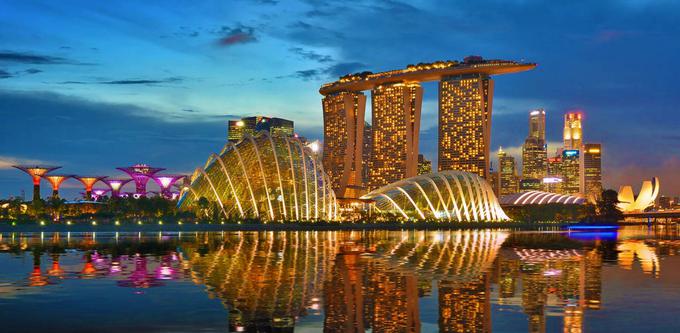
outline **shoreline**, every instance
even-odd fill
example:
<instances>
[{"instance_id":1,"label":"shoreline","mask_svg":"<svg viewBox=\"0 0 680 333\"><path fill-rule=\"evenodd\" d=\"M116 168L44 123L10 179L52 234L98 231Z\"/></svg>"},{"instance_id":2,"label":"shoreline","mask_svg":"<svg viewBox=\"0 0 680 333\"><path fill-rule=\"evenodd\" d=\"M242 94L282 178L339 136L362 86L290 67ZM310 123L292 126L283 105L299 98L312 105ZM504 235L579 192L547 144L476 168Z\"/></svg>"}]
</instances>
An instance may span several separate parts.
<instances>
[{"instance_id":1,"label":"shoreline","mask_svg":"<svg viewBox=\"0 0 680 333\"><path fill-rule=\"evenodd\" d=\"M109 224L96 225L76 224L71 225L57 224L50 224L42 226L38 224L13 225L4 223L0 224L0 233L76 232L86 233L95 232L214 232L228 231L232 232L245 231L349 231L382 230L392 231L407 230L469 230L492 229L504 229L520 231L554 230L570 224L562 222L476 222L455 223L418 222L418 223L295 223L239 224L195 224L191 223L181 224L146 224L142 225L130 224L115 225ZM646 225L646 223L616 223L620 226L631 225Z\"/></svg>"}]
</instances>

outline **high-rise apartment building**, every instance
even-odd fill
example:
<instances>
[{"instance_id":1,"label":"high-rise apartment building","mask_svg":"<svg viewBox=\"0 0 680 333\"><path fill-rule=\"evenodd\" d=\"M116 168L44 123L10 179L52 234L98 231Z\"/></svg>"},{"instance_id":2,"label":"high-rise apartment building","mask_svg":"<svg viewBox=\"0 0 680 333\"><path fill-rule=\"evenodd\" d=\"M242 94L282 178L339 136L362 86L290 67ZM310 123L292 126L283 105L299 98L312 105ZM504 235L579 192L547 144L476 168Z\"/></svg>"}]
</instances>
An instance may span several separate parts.
<instances>
[{"instance_id":1,"label":"high-rise apartment building","mask_svg":"<svg viewBox=\"0 0 680 333\"><path fill-rule=\"evenodd\" d=\"M473 173L488 179L490 153L489 148L490 140L491 116L494 83L487 74L480 73L444 77L439 84L439 133L438 170L459 170Z\"/></svg>"},{"instance_id":2,"label":"high-rise apartment building","mask_svg":"<svg viewBox=\"0 0 680 333\"><path fill-rule=\"evenodd\" d=\"M331 180L332 186L338 198L358 198L361 194L363 188L362 183L362 171L364 167L362 163L362 157L364 153L364 117L366 97L362 92L340 92L325 96L323 100L324 128L323 165Z\"/></svg>"},{"instance_id":3,"label":"high-rise apartment building","mask_svg":"<svg viewBox=\"0 0 680 333\"><path fill-rule=\"evenodd\" d=\"M602 191L602 171L601 162L602 148L600 143L587 143L583 145L583 150L581 154L581 163L580 161L581 168L580 173L581 179L580 183L581 187L580 192L590 199L593 200L599 197Z\"/></svg>"},{"instance_id":4,"label":"high-rise apartment building","mask_svg":"<svg viewBox=\"0 0 680 333\"><path fill-rule=\"evenodd\" d=\"M564 147L565 150L580 150L582 145L582 112L569 112L565 114L564 123L564 129L563 133Z\"/></svg>"},{"instance_id":5,"label":"high-rise apartment building","mask_svg":"<svg viewBox=\"0 0 680 333\"><path fill-rule=\"evenodd\" d=\"M561 168L562 176L561 193L566 194L577 194L581 193L580 190L580 150L574 149L566 149L562 151L561 162Z\"/></svg>"},{"instance_id":6,"label":"high-rise apartment building","mask_svg":"<svg viewBox=\"0 0 680 333\"><path fill-rule=\"evenodd\" d=\"M530 111L529 118L529 134L522 148L522 154L523 168L522 175L524 179L532 179L541 180L547 175L547 146L545 140L545 111L541 109Z\"/></svg>"},{"instance_id":7,"label":"high-rise apartment building","mask_svg":"<svg viewBox=\"0 0 680 333\"><path fill-rule=\"evenodd\" d=\"M418 157L418 170L417 174L420 175L430 173L432 172L432 163L431 161L426 159L423 154L419 154Z\"/></svg>"},{"instance_id":8,"label":"high-rise apartment building","mask_svg":"<svg viewBox=\"0 0 680 333\"><path fill-rule=\"evenodd\" d=\"M516 171L515 159L511 156L508 156L500 147L498 154L499 168L500 166L499 172L500 186L499 190L501 195L513 194L519 191L518 177Z\"/></svg>"},{"instance_id":9,"label":"high-rise apartment building","mask_svg":"<svg viewBox=\"0 0 680 333\"><path fill-rule=\"evenodd\" d=\"M372 190L402 179L412 177L417 174L417 163L420 120L422 100L422 89L419 83L397 83L378 86L372 90L372 114L373 142L369 166L369 179L368 188Z\"/></svg>"}]
</instances>

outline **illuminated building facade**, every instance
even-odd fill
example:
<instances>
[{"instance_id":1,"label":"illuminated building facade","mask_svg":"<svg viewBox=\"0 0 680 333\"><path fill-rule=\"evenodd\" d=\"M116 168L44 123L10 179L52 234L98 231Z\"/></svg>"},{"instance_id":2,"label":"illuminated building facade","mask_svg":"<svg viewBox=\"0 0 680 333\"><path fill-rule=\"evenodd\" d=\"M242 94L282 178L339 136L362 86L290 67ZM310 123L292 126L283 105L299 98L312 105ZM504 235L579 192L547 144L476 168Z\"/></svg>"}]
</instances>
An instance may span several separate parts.
<instances>
[{"instance_id":1,"label":"illuminated building facade","mask_svg":"<svg viewBox=\"0 0 680 333\"><path fill-rule=\"evenodd\" d=\"M540 108L541 109L532 110L529 115L529 137L532 137L541 140L545 142L546 124L546 113L544 109Z\"/></svg>"},{"instance_id":2,"label":"illuminated building facade","mask_svg":"<svg viewBox=\"0 0 680 333\"><path fill-rule=\"evenodd\" d=\"M259 218L263 220L336 220L338 210L335 194L330 185L330 180L323 170L322 164L316 155L296 138L273 137L264 131L253 137L247 134L244 139L236 144L230 142L226 144L220 153L211 155L203 168L196 168L191 183L182 193L177 206L181 209L195 209L200 198L205 198L218 206L225 218Z\"/></svg>"},{"instance_id":3,"label":"illuminated building facade","mask_svg":"<svg viewBox=\"0 0 680 333\"><path fill-rule=\"evenodd\" d=\"M560 155L554 157L548 158L547 163L548 169L548 173L547 177L543 178L543 190L554 193L562 193L563 174L562 171L562 159Z\"/></svg>"},{"instance_id":4,"label":"illuminated building facade","mask_svg":"<svg viewBox=\"0 0 680 333\"><path fill-rule=\"evenodd\" d=\"M227 137L229 142L235 143L243 139L246 134L253 136L260 131L268 131L273 136L293 137L294 133L294 122L290 120L275 117L255 116L250 117L245 117L238 120L229 120Z\"/></svg>"},{"instance_id":5,"label":"illuminated building facade","mask_svg":"<svg viewBox=\"0 0 680 333\"><path fill-rule=\"evenodd\" d=\"M580 150L582 145L582 140L583 136L582 129L582 112L569 112L565 114L564 123L564 129L563 133L564 147L565 150Z\"/></svg>"},{"instance_id":6,"label":"illuminated building facade","mask_svg":"<svg viewBox=\"0 0 680 333\"><path fill-rule=\"evenodd\" d=\"M488 75L479 73L442 78L439 84L439 131L438 170L456 170L474 173L487 179L490 165L490 140L491 118L493 91L493 81Z\"/></svg>"},{"instance_id":7,"label":"illuminated building facade","mask_svg":"<svg viewBox=\"0 0 680 333\"><path fill-rule=\"evenodd\" d=\"M543 181L541 181L545 178L539 179L528 178L524 179L519 180L519 191L537 190L541 190L543 187Z\"/></svg>"},{"instance_id":8,"label":"illuminated building facade","mask_svg":"<svg viewBox=\"0 0 680 333\"><path fill-rule=\"evenodd\" d=\"M471 221L496 221L509 220L501 208L488 182L475 174L457 171L443 171L405 179L377 189L363 196L362 199L373 201L372 206L378 213L391 213L406 219L433 219L458 222Z\"/></svg>"},{"instance_id":9,"label":"illuminated building facade","mask_svg":"<svg viewBox=\"0 0 680 333\"><path fill-rule=\"evenodd\" d=\"M49 174L42 177L45 179L51 184L52 188L52 197L57 198L59 198L59 189L62 183L66 180L72 177L72 175L59 175Z\"/></svg>"},{"instance_id":10,"label":"illuminated building facade","mask_svg":"<svg viewBox=\"0 0 680 333\"><path fill-rule=\"evenodd\" d=\"M500 166L499 175L500 184L499 189L501 195L505 195L519 192L519 179L517 175L516 168L515 160L513 156L508 156L506 152L499 148L498 156L499 166Z\"/></svg>"},{"instance_id":11,"label":"illuminated building facade","mask_svg":"<svg viewBox=\"0 0 680 333\"><path fill-rule=\"evenodd\" d=\"M228 120L228 128L227 137L228 141L236 143L242 139L245 132L245 122L241 120Z\"/></svg>"},{"instance_id":12,"label":"illuminated building facade","mask_svg":"<svg viewBox=\"0 0 680 333\"><path fill-rule=\"evenodd\" d=\"M439 81L439 161L438 170L455 170L472 172L483 177L488 177L489 161L489 148L493 86L491 75L514 73L533 69L536 64L499 60L485 60L477 56L471 56L462 61L440 61L407 66L407 68L378 73L365 72L346 75L334 82L322 85L319 91L324 97L324 114L326 114L326 100L331 96L339 94L356 94L366 90L372 90L373 113L372 130L372 146L365 137L365 145L370 146L370 154L363 154L363 164L368 170L364 175L364 184L370 190L413 175L417 173L418 138L422 95L421 82ZM324 137L337 140L353 140L352 136L333 133ZM352 143L330 143L325 140L324 144L341 147ZM336 131L332 125L324 124L325 131ZM327 169L344 169L334 165L326 164ZM324 120L333 123L337 119L330 117Z\"/></svg>"},{"instance_id":13,"label":"illuminated building facade","mask_svg":"<svg viewBox=\"0 0 680 333\"><path fill-rule=\"evenodd\" d=\"M272 118L266 117L260 117L260 118L255 127L255 132L257 133L261 131L268 131L272 137L292 137L294 134L294 122L286 119L273 117Z\"/></svg>"},{"instance_id":14,"label":"illuminated building facade","mask_svg":"<svg viewBox=\"0 0 680 333\"><path fill-rule=\"evenodd\" d=\"M566 194L579 194L581 189L580 180L581 180L580 173L580 150L576 149L570 150L566 149L562 151L561 162L562 181L561 186L561 193Z\"/></svg>"},{"instance_id":15,"label":"illuminated building facade","mask_svg":"<svg viewBox=\"0 0 680 333\"><path fill-rule=\"evenodd\" d=\"M368 183L369 175L369 165L370 159L373 143L373 136L372 125L365 121L364 126L363 142L362 159L362 183L365 187Z\"/></svg>"},{"instance_id":16,"label":"illuminated building facade","mask_svg":"<svg viewBox=\"0 0 680 333\"><path fill-rule=\"evenodd\" d=\"M106 178L105 176L73 176L73 178L78 180L84 185L85 193L85 199L88 200L92 200L92 193L94 184Z\"/></svg>"},{"instance_id":17,"label":"illuminated building facade","mask_svg":"<svg viewBox=\"0 0 680 333\"><path fill-rule=\"evenodd\" d=\"M583 146L583 150L581 154L582 159L580 163L582 170L580 171L581 179L580 183L581 187L580 192L584 194L587 197L593 200L600 197L602 190L602 164L601 160L602 152L602 146L598 143L585 143Z\"/></svg>"},{"instance_id":18,"label":"illuminated building facade","mask_svg":"<svg viewBox=\"0 0 680 333\"><path fill-rule=\"evenodd\" d=\"M641 212L649 207L653 206L659 193L660 187L659 179L656 176L649 181L643 181L643 182L637 197L635 197L631 186L629 185L619 187L618 196L619 203L617 205L620 210L625 213L637 212Z\"/></svg>"},{"instance_id":19,"label":"illuminated building facade","mask_svg":"<svg viewBox=\"0 0 680 333\"><path fill-rule=\"evenodd\" d=\"M111 179L107 178L102 180L109 188L111 193L111 197L119 197L120 195L120 191L124 185L128 183L134 179Z\"/></svg>"},{"instance_id":20,"label":"illuminated building facade","mask_svg":"<svg viewBox=\"0 0 680 333\"><path fill-rule=\"evenodd\" d=\"M369 178L368 189L372 190L403 179L415 176L417 172L417 163L422 97L423 90L418 83L396 83L381 85L372 90L372 116L373 142L369 166Z\"/></svg>"},{"instance_id":21,"label":"illuminated building facade","mask_svg":"<svg viewBox=\"0 0 680 333\"><path fill-rule=\"evenodd\" d=\"M360 92L339 92L325 96L323 100L324 130L323 165L330 179L334 191L339 198L357 198L363 193L363 177L362 172L364 168L363 162L365 127L364 115L366 102L366 96Z\"/></svg>"},{"instance_id":22,"label":"illuminated building facade","mask_svg":"<svg viewBox=\"0 0 680 333\"><path fill-rule=\"evenodd\" d=\"M146 186L149 180L157 173L166 169L162 168L158 168L149 166L145 164L137 164L130 167L118 167L117 169L122 171L128 174L134 181L136 190L135 194L142 196L147 195Z\"/></svg>"},{"instance_id":23,"label":"illuminated building facade","mask_svg":"<svg viewBox=\"0 0 680 333\"><path fill-rule=\"evenodd\" d=\"M35 201L40 199L40 182L41 178L50 172L57 169L62 167L48 166L41 166L37 165L33 166L23 165L15 165L13 167L22 171L28 174L32 178L33 186L33 196L32 200Z\"/></svg>"},{"instance_id":24,"label":"illuminated building facade","mask_svg":"<svg viewBox=\"0 0 680 333\"><path fill-rule=\"evenodd\" d=\"M418 156L418 170L417 174L420 175L426 174L432 172L432 162L424 157L424 155L420 154Z\"/></svg>"},{"instance_id":25,"label":"illuminated building facade","mask_svg":"<svg viewBox=\"0 0 680 333\"><path fill-rule=\"evenodd\" d=\"M500 197L500 172L491 170L489 174L489 182L492 188L493 192L496 196L496 197Z\"/></svg>"}]
</instances>

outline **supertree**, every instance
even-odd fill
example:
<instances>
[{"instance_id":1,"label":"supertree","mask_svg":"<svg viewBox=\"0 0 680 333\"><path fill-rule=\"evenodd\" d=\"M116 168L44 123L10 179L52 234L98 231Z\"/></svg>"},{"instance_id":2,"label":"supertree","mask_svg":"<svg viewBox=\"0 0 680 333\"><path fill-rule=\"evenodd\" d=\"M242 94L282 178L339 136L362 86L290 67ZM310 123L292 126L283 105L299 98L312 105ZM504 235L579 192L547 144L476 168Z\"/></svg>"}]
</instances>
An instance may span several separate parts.
<instances>
[{"instance_id":1,"label":"supertree","mask_svg":"<svg viewBox=\"0 0 680 333\"><path fill-rule=\"evenodd\" d=\"M131 179L107 179L101 180L110 188L111 192L111 197L119 197L120 195L120 191L123 186L129 182L133 180L133 179L129 178Z\"/></svg>"},{"instance_id":2,"label":"supertree","mask_svg":"<svg viewBox=\"0 0 680 333\"><path fill-rule=\"evenodd\" d=\"M172 187L178 180L183 179L186 175L158 175L153 177L153 179L158 185L161 189L161 194L163 197L171 199L173 197L172 192Z\"/></svg>"},{"instance_id":3,"label":"supertree","mask_svg":"<svg viewBox=\"0 0 680 333\"><path fill-rule=\"evenodd\" d=\"M54 170L62 167L58 166L51 166L29 165L15 165L13 167L23 171L32 177L33 185L33 201L40 199L40 183L41 177Z\"/></svg>"},{"instance_id":4,"label":"supertree","mask_svg":"<svg viewBox=\"0 0 680 333\"><path fill-rule=\"evenodd\" d=\"M136 188L136 194L141 195L146 195L146 185L150 178L151 178L157 173L166 169L160 168L151 167L145 164L137 164L130 167L118 167L117 169L126 173L134 180Z\"/></svg>"},{"instance_id":5,"label":"supertree","mask_svg":"<svg viewBox=\"0 0 680 333\"><path fill-rule=\"evenodd\" d=\"M77 179L78 180L84 185L85 189L85 196L87 200L91 200L92 198L92 189L95 183L106 178L106 176L74 176L73 178Z\"/></svg>"},{"instance_id":6,"label":"supertree","mask_svg":"<svg viewBox=\"0 0 680 333\"><path fill-rule=\"evenodd\" d=\"M55 199L59 197L59 189L62 183L66 180L74 176L72 175L59 175L54 174L50 175L46 175L41 178L43 178L47 180L51 185L53 190L52 195Z\"/></svg>"}]
</instances>

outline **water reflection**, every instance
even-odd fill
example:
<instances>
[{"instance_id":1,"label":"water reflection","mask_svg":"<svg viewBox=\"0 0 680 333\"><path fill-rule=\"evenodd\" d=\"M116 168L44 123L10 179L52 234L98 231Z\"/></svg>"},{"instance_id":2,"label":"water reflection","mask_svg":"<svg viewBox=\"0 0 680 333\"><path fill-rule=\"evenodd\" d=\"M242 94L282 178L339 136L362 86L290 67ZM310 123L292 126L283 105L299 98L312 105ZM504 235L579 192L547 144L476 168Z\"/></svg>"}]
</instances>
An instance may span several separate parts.
<instances>
[{"instance_id":1,"label":"water reflection","mask_svg":"<svg viewBox=\"0 0 680 333\"><path fill-rule=\"evenodd\" d=\"M208 297L221 300L225 310L225 329L232 331L292 332L296 326L316 322L326 332L414 332L429 331L452 332L492 332L492 321L519 313L524 315L524 327L517 327L517 331L540 332L550 331L552 317L560 320L559 325L564 332L582 332L587 312L601 310L606 303L602 298L603 266L614 264L625 270L635 270L638 264L643 273L656 278L660 277L661 257L675 254L680 247L680 242L673 236L652 234L644 229L625 230L617 241L595 238L588 240L557 233L514 233L488 230L478 231L256 232L173 234L89 234L77 235L43 234L7 234L0 238L0 252L14 255L15 260L29 253L34 262L22 281L10 281L17 289L0 288L0 301L5 295L26 293L32 288L49 288L69 280L110 280L111 284L102 288L130 288L133 293L142 293L148 288L165 286L176 281L190 281L203 288ZM0 285L8 280L0 273ZM178 298L177 307L187 306Z\"/></svg>"}]
</instances>

